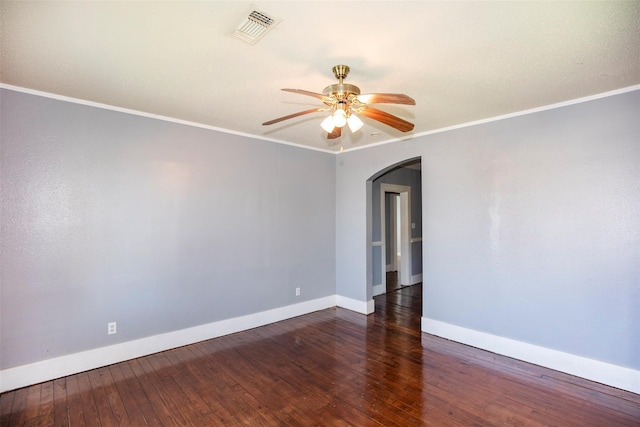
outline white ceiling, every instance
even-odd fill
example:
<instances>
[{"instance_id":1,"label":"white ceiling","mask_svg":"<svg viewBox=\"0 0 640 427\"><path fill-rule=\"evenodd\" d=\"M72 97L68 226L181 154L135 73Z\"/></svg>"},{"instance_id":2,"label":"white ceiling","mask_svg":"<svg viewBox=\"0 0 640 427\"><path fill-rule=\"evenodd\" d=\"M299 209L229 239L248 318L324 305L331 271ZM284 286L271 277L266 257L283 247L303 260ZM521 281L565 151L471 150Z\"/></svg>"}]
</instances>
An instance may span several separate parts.
<instances>
[{"instance_id":1,"label":"white ceiling","mask_svg":"<svg viewBox=\"0 0 640 427\"><path fill-rule=\"evenodd\" d=\"M417 106L380 105L376 107L415 123L415 129L407 135L365 118L365 127L355 135L346 130L341 142L345 149L413 136L430 131L584 97L640 84L640 1L550 2L311 1L257 1L252 4L282 20L261 40L252 46L229 35L250 12L251 1L147 1L141 2L61 1L0 1L0 81L4 84L124 108L320 149L335 150L319 125L326 113L314 113L267 127L260 124L270 119L322 105L316 98L280 91L284 87L318 92L336 81L331 70L334 65L345 64L352 68L345 82L357 85L364 92L406 93L416 100Z\"/></svg>"}]
</instances>

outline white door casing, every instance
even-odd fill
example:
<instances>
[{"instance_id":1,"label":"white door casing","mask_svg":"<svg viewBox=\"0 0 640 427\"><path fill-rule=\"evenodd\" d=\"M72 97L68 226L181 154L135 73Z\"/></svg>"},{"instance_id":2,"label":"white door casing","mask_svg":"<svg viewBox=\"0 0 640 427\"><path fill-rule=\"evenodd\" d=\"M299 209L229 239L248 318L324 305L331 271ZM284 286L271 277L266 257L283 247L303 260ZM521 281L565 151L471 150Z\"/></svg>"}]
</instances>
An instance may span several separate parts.
<instances>
[{"instance_id":1,"label":"white door casing","mask_svg":"<svg viewBox=\"0 0 640 427\"><path fill-rule=\"evenodd\" d=\"M401 285L407 286L411 284L411 244L410 240L411 228L411 187L400 185L380 183L381 217L381 230L382 252L381 273L383 289L386 289L386 253L387 249L386 234L386 219L385 206L386 200L385 193L389 192L394 193L400 193L400 198L401 246L400 251L402 255L398 273L398 280Z\"/></svg>"}]
</instances>

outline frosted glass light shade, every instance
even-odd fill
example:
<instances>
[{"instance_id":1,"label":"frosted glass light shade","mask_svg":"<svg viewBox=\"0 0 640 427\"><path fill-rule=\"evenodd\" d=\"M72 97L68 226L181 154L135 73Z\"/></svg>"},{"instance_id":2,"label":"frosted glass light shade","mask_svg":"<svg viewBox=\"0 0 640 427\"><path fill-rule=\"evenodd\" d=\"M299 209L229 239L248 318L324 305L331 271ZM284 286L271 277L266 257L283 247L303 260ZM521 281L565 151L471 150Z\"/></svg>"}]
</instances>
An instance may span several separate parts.
<instances>
[{"instance_id":1,"label":"frosted glass light shade","mask_svg":"<svg viewBox=\"0 0 640 427\"><path fill-rule=\"evenodd\" d=\"M361 129L364 124L353 112L347 120L348 125L351 131L352 132L356 132L360 129Z\"/></svg>"},{"instance_id":2,"label":"frosted glass light shade","mask_svg":"<svg viewBox=\"0 0 640 427\"><path fill-rule=\"evenodd\" d=\"M335 127L339 127L342 128L347 122L346 112L341 109L337 109L333 115L333 123Z\"/></svg>"},{"instance_id":3,"label":"frosted glass light shade","mask_svg":"<svg viewBox=\"0 0 640 427\"><path fill-rule=\"evenodd\" d=\"M333 130L335 126L334 125L333 117L334 116L330 115L321 122L321 126L326 132L331 133Z\"/></svg>"}]
</instances>

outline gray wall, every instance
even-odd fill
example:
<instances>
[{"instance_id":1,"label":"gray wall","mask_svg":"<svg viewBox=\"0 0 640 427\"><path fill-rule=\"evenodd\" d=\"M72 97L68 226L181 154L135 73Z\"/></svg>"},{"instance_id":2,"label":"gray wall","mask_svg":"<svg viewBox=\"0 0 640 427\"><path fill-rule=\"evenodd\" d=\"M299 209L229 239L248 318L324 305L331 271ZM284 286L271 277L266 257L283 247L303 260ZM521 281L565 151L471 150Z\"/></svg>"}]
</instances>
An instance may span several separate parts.
<instances>
[{"instance_id":1,"label":"gray wall","mask_svg":"<svg viewBox=\"0 0 640 427\"><path fill-rule=\"evenodd\" d=\"M337 293L366 302L371 296L371 287L367 285L367 206L367 178L390 165L415 157L422 158L422 188L424 292L423 317L635 369L640 369L640 124L640 90L569 106L416 138L404 142L344 153L337 160L336 238L337 242Z\"/></svg>"},{"instance_id":2,"label":"gray wall","mask_svg":"<svg viewBox=\"0 0 640 427\"><path fill-rule=\"evenodd\" d=\"M0 368L5 368L335 294L368 302L372 287L367 285L367 205L367 180L377 172L406 159L422 157L423 172L422 196L425 292L423 315L429 318L631 368L640 369L640 121L640 92L636 91L566 107L333 156L326 154L3 90L0 94L0 178L2 205L0 236ZM118 321L118 334L106 336L106 322ZM303 297L294 298L294 287L303 286Z\"/></svg>"},{"instance_id":3,"label":"gray wall","mask_svg":"<svg viewBox=\"0 0 640 427\"><path fill-rule=\"evenodd\" d=\"M121 342L258 312L335 294L335 155L323 153L10 91L0 91L2 224L0 230L0 315L1 369ZM118 321L118 334L108 336L105 330L109 321ZM302 287L302 296L295 298L295 287Z\"/></svg>"}]
</instances>

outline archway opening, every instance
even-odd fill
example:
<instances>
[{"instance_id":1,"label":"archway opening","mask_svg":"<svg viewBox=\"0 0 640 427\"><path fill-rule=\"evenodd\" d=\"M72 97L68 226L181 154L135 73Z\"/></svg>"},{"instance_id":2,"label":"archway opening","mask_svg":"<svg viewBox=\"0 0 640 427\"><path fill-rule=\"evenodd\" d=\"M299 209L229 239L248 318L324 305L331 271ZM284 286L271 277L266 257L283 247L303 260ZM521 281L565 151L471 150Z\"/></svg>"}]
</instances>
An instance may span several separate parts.
<instances>
[{"instance_id":1,"label":"archway opening","mask_svg":"<svg viewBox=\"0 0 640 427\"><path fill-rule=\"evenodd\" d=\"M367 246L368 250L367 261L367 286L371 287L370 295L375 296L394 291L403 287L422 284L422 205L421 201L422 183L421 158L414 158L385 167L370 178L367 187L368 197Z\"/></svg>"}]
</instances>

